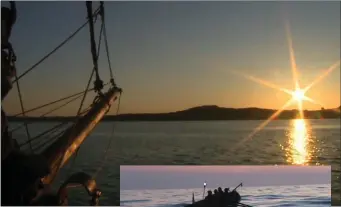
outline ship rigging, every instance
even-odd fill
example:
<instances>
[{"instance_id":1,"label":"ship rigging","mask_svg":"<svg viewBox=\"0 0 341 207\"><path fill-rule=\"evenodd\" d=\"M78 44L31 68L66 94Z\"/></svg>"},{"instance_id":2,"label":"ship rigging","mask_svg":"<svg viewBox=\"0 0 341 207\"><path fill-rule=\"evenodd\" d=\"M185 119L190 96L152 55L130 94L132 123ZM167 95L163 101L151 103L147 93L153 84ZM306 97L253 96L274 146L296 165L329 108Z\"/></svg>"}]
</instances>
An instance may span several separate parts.
<instances>
[{"instance_id":1,"label":"ship rigging","mask_svg":"<svg viewBox=\"0 0 341 207\"><path fill-rule=\"evenodd\" d=\"M28 125L32 123L24 119L24 124L9 130L10 134L24 127L28 138L26 142L17 144L8 157L2 161L2 205L67 205L67 188L77 186L84 186L91 199L90 200L90 205L98 205L101 192L96 184L95 178L100 170L100 167L94 175L90 175L84 172L80 172L70 175L68 179L62 184L57 193L50 192L46 189L51 185L62 168L73 154L77 158L77 153L83 142L107 113L114 102L118 99L118 104L117 113L118 113L122 91L116 84L113 74L110 58L109 49L106 31L105 18L104 2L100 1L100 5L94 12L91 0L86 2L87 16L87 21L53 50L19 76L15 75L15 80L11 83L16 84L22 111L11 117L26 117L27 113L56 104L64 103L39 116L45 117L55 111L77 100L82 99L76 115L71 122L68 120L58 124L33 137L30 134ZM20 80L33 70L79 33L79 32L88 25L89 27L91 52L93 65L93 68L85 90L33 108L25 111L22 95L20 88ZM110 80L105 84L101 78L98 65L99 54L103 36L110 75ZM49 170L36 174L32 177L27 177L27 171L32 172L37 170L37 161L42 166L44 162ZM97 93L92 104L86 108L84 106L85 99L91 90ZM10 61L10 65L15 68L16 57L13 49L11 48L6 57ZM98 21L99 18L101 22L98 45L96 45L94 24ZM29 152L24 153L24 148L29 145ZM103 92L104 86L110 86L107 91ZM108 151L112 139L110 139L106 152ZM92 89L90 86L93 79L95 78ZM2 64L2 72L6 69ZM33 159L33 162L25 162Z\"/></svg>"}]
</instances>

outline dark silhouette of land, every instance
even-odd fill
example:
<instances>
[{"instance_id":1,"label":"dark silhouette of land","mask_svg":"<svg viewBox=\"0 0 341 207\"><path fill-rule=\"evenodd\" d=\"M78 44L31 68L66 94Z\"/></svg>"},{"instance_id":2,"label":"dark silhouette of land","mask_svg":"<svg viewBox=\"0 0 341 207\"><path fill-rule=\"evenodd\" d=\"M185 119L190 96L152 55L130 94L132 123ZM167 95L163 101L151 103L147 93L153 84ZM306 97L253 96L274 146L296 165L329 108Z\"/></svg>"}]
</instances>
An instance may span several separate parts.
<instances>
[{"instance_id":1,"label":"dark silhouette of land","mask_svg":"<svg viewBox=\"0 0 341 207\"><path fill-rule=\"evenodd\" d=\"M213 105L211 106L204 106L194 107L186 110L167 113L148 113L134 114L108 115L104 117L104 121L175 121L198 121L221 120L265 120L269 118L276 110L272 109L252 108L224 108ZM331 109L311 110L304 110L304 117L307 119L339 119L341 106L339 108ZM9 116L9 121L21 121L25 120L30 121L63 121L72 120L75 118L73 117L14 117ZM297 118L299 114L298 110L284 110L274 119L293 119Z\"/></svg>"}]
</instances>

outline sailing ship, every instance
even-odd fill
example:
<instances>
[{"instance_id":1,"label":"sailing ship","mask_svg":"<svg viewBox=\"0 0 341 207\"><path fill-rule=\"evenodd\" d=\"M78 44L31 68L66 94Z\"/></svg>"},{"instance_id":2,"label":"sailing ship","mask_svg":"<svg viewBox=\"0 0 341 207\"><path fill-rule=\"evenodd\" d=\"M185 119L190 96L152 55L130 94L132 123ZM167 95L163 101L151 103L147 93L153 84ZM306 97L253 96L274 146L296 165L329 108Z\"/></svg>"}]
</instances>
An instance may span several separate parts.
<instances>
[{"instance_id":1,"label":"sailing ship","mask_svg":"<svg viewBox=\"0 0 341 207\"><path fill-rule=\"evenodd\" d=\"M212 194L212 191L208 191L208 195L202 200L196 202L195 200L194 193L192 195L192 204L190 204L183 207L240 207L251 207L250 205L244 204L239 201L241 201L241 197L239 193L237 192L237 188L241 187L243 183L241 183L231 191L227 188L226 187L224 191L220 188L214 190L214 194ZM206 187L206 181L204 184L204 191L203 196L204 198Z\"/></svg>"},{"instance_id":2,"label":"sailing ship","mask_svg":"<svg viewBox=\"0 0 341 207\"><path fill-rule=\"evenodd\" d=\"M51 186L57 175L73 154L75 154L84 141L106 114L115 101L118 101L123 90L116 85L112 72L106 34L104 4L101 0L99 7L93 11L93 6L91 1L86 1L87 15L87 21L70 36L52 51L31 67L19 76L15 75L15 79L12 83L17 85L18 92L21 103L22 112L13 117L23 116L27 113L34 110L64 101L68 101L40 117L45 117L45 116L77 99L82 98L81 104L78 111L77 116L68 127L64 130L57 132L63 126L69 125L69 120L59 124L49 129L35 137L30 137L27 127L28 122L19 127L25 127L27 132L28 141L17 145L16 154L6 161L2 161L2 205L67 205L67 188L77 186L84 186L90 198L90 205L98 205L101 192L96 184L95 177L84 172L80 172L70 175L68 179L62 184L57 192L53 192L49 191L49 186ZM21 97L19 80L50 56L72 38L87 25L89 26L91 50L93 65L93 69L85 91L74 94L29 110L24 110L23 103ZM104 84L100 77L98 65L99 50L102 36L103 36L106 49L111 79L107 84ZM86 109L83 109L84 100L89 91L96 91L96 96L91 106ZM94 26L99 16L101 20L101 29L99 37L98 45L96 46ZM33 150L33 143L46 137L48 135L52 135L52 139L40 141L40 147L44 147L39 154L35 154L36 150ZM11 66L15 67L16 56L12 48L7 55L10 61ZM46 162L48 169L45 174L33 173L33 171L45 171L37 168ZM32 151L31 155L23 154L21 148L25 145L29 145ZM95 75L94 88L89 87L93 77ZM109 89L105 93L103 91L104 85L109 85ZM10 132L17 130L18 128L13 128ZM2 64L2 72L4 68Z\"/></svg>"}]
</instances>

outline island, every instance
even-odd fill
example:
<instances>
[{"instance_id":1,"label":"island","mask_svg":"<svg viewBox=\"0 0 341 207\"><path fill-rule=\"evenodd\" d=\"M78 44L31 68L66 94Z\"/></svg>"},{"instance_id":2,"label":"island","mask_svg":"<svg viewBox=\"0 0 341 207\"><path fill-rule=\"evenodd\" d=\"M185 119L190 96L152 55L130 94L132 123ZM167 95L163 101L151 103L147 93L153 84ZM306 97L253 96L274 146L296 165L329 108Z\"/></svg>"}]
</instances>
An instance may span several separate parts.
<instances>
[{"instance_id":1,"label":"island","mask_svg":"<svg viewBox=\"0 0 341 207\"><path fill-rule=\"evenodd\" d=\"M191 108L185 110L166 113L150 113L130 114L108 115L104 117L103 121L202 121L225 120L265 120L275 113L276 109L265 109L252 107L250 108L226 108L213 105L208 105L204 106L200 106ZM341 105L340 107L333 109L307 110L303 111L305 119L340 119L340 113ZM51 116L45 117L18 117L8 116L9 121L63 121L74 120L74 117ZM299 117L299 110L284 110L276 117L273 119L295 119Z\"/></svg>"}]
</instances>

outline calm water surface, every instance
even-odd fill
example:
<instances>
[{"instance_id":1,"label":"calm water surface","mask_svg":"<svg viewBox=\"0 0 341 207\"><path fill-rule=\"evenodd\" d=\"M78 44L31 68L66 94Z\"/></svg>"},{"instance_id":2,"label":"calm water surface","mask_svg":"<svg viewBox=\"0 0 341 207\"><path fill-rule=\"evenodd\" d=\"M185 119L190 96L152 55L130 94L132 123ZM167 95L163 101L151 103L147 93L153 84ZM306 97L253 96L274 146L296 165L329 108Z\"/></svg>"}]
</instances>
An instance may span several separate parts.
<instances>
[{"instance_id":1,"label":"calm water surface","mask_svg":"<svg viewBox=\"0 0 341 207\"><path fill-rule=\"evenodd\" d=\"M322 207L331 205L330 185L302 185L300 186L287 186L249 187L241 188L238 190L242 197L242 203L256 207L260 207L293 206L291 207L297 206ZM203 189L166 189L164 190L124 190L120 192L121 197L120 206L123 207L182 207L186 204L190 204L192 201L192 192L198 200L202 199L203 193Z\"/></svg>"},{"instance_id":2,"label":"calm water surface","mask_svg":"<svg viewBox=\"0 0 341 207\"><path fill-rule=\"evenodd\" d=\"M60 174L56 183L66 179L66 175L71 172L83 171L93 173L102 165L104 166L96 178L103 193L100 205L119 205L119 165L139 165L146 164L165 165L188 164L209 165L246 164L281 164L332 165L332 198L333 204L340 200L340 120L279 120L272 122L260 131L251 139L246 139L263 121L221 121L199 122L102 122L86 140L79 150L77 158L72 166L70 161ZM35 123L30 125L31 137L56 124L50 123ZM71 192L76 199L75 204L87 204L89 199L82 190ZM114 138L105 160L104 152L109 140L114 125ZM19 130L13 135L23 141L26 137L24 130ZM19 123L11 123L14 125Z\"/></svg>"}]
</instances>

